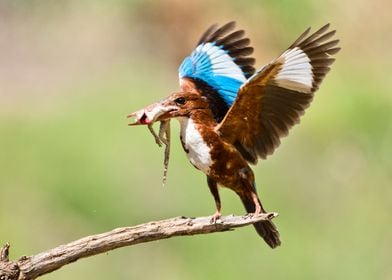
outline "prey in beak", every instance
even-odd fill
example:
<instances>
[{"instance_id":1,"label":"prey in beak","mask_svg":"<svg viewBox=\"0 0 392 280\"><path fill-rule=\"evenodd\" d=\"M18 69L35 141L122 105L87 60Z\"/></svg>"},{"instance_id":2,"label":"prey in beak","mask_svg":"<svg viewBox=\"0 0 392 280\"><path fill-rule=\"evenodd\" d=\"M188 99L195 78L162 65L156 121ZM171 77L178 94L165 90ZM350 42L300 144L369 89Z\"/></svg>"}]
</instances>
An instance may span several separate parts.
<instances>
[{"instance_id":1,"label":"prey in beak","mask_svg":"<svg viewBox=\"0 0 392 280\"><path fill-rule=\"evenodd\" d=\"M162 120L163 115L171 111L176 108L173 106L164 106L161 101L158 103L154 103L144 108L139 110L132 113L127 116L129 118L135 118L134 121L128 124L129 126L140 125L146 125L153 124L160 116Z\"/></svg>"},{"instance_id":2,"label":"prey in beak","mask_svg":"<svg viewBox=\"0 0 392 280\"><path fill-rule=\"evenodd\" d=\"M163 186L165 186L166 182L169 161L170 151L170 119L164 117L165 114L175 109L174 107L170 106L165 106L161 103L154 103L144 108L132 113L127 116L129 118L134 118L134 121L128 124L129 126L142 125L146 125L151 133L154 137L155 141L160 148L163 142L165 146L164 161L164 169L162 181ZM160 126L158 135L154 130L153 125L155 121L160 121Z\"/></svg>"}]
</instances>

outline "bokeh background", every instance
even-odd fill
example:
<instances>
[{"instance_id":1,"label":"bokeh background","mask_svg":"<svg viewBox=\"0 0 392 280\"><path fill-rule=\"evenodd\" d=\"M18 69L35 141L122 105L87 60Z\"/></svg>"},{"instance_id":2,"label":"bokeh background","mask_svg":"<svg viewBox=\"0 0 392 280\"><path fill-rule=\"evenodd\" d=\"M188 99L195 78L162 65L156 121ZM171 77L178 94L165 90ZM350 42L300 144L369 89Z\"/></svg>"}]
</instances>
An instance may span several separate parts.
<instances>
[{"instance_id":1,"label":"bokeh background","mask_svg":"<svg viewBox=\"0 0 392 280\"><path fill-rule=\"evenodd\" d=\"M281 232L283 245L275 250L269 249L250 226L230 233L178 238L129 247L79 261L41 279L392 279L391 226L392 200L392 103L391 0L268 1L136 1L115 0L111 1L42 1L0 0L0 243L11 242L11 258L34 254L81 237L123 226L182 215L189 216L211 215L214 211L214 203L203 176L188 163L177 137L173 137L167 187L161 187L163 149L158 148L146 127L128 128L125 115L161 98L178 89L177 68L184 57L189 54L201 34L210 24L236 20L252 39L258 66L265 64L282 52L308 26L319 27L327 22L337 29L342 48L333 67L299 126L295 127L275 154L254 168L261 197L267 209L281 214L275 221ZM222 188L223 214L244 214L239 198L228 190ZM173 135L179 134L178 124L173 121Z\"/></svg>"}]
</instances>

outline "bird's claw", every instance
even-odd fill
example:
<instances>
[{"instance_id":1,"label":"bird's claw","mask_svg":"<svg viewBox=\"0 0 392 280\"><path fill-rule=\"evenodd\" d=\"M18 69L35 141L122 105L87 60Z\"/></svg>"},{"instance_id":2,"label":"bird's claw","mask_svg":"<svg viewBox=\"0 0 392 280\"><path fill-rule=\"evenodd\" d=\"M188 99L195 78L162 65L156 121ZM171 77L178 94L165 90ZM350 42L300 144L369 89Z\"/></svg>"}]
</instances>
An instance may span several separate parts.
<instances>
[{"instance_id":1,"label":"bird's claw","mask_svg":"<svg viewBox=\"0 0 392 280\"><path fill-rule=\"evenodd\" d=\"M254 215L254 213L246 213L248 214L244 215L244 219L251 219Z\"/></svg>"},{"instance_id":2,"label":"bird's claw","mask_svg":"<svg viewBox=\"0 0 392 280\"><path fill-rule=\"evenodd\" d=\"M220 212L216 212L211 218L210 223L213 224L219 223L222 222L221 218L221 214Z\"/></svg>"},{"instance_id":3,"label":"bird's claw","mask_svg":"<svg viewBox=\"0 0 392 280\"><path fill-rule=\"evenodd\" d=\"M248 218L250 219L254 217L257 217L260 213L261 215L261 211L259 212L255 211L257 212L251 213L247 213L244 217L244 219L248 219Z\"/></svg>"}]
</instances>

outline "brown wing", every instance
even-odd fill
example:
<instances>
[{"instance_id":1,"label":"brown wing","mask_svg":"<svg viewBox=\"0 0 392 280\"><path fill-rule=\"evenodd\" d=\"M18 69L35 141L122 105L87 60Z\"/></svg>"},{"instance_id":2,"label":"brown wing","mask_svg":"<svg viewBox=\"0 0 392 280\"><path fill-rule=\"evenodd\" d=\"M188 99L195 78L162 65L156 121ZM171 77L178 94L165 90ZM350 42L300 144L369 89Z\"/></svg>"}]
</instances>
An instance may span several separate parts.
<instances>
[{"instance_id":1,"label":"brown wing","mask_svg":"<svg viewBox=\"0 0 392 280\"><path fill-rule=\"evenodd\" d=\"M329 70L329 66L336 60L331 57L341 49L336 47L338 40L328 40L334 35L336 31L328 31L329 23L313 34L307 37L310 29L306 30L284 53L275 60L257 71L240 89L234 103L218 127L217 130L225 140L233 144L249 162L256 163L258 158L264 159L273 152L279 146L281 137L287 135L290 128L298 122L301 116L312 101L314 93Z\"/></svg>"}]
</instances>

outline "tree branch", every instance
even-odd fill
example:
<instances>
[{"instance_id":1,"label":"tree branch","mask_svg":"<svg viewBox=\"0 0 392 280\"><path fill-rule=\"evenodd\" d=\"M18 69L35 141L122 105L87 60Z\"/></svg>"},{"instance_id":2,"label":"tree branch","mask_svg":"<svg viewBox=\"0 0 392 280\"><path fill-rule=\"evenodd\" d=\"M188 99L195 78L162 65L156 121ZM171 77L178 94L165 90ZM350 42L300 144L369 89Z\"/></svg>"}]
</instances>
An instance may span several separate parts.
<instances>
[{"instance_id":1,"label":"tree branch","mask_svg":"<svg viewBox=\"0 0 392 280\"><path fill-rule=\"evenodd\" d=\"M214 224L210 223L210 217L189 218L181 217L147 223L131 227L118 228L108 232L95 235L88 236L72 242L29 257L22 257L16 261L9 261L9 244L4 245L0 252L0 280L30 280L59 269L63 266L76 261L81 258L87 257L102 253L118 248L131 245L179 236L201 234L205 234L226 231L276 217L277 213L268 213L251 217L233 216L233 215L222 217L221 222Z\"/></svg>"}]
</instances>

